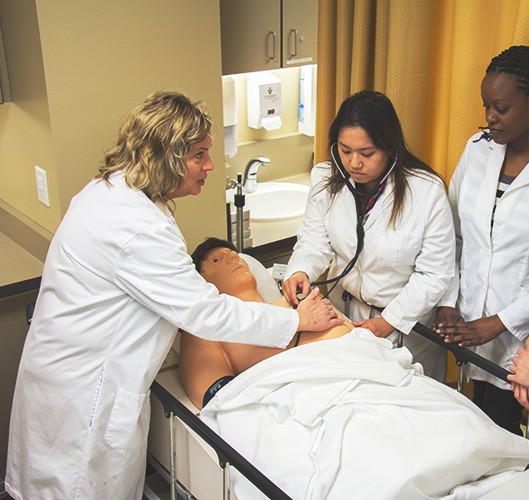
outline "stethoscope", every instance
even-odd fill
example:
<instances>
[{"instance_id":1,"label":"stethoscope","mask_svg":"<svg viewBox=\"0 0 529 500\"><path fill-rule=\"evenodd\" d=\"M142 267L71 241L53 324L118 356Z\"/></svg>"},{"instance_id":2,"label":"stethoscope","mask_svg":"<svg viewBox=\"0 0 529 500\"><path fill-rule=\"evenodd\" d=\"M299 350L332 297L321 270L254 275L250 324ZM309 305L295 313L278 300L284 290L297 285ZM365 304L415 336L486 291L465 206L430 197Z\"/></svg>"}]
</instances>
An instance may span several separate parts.
<instances>
[{"instance_id":1,"label":"stethoscope","mask_svg":"<svg viewBox=\"0 0 529 500\"><path fill-rule=\"evenodd\" d=\"M397 155L395 155L395 160L384 176L370 192L362 192L355 188L351 182L348 174L341 162L336 159L334 152L334 148L338 146L336 142L330 148L332 159L342 176L347 187L354 197L357 209L357 224L356 228L357 234L357 245L355 253L353 257L345 267L340 275L330 279L311 283L311 287L314 286L333 284L333 285L322 298L327 298L338 284L354 267L363 248L365 239L364 222L365 217L370 208L371 200L376 199L380 195L382 186L396 165L397 159ZM367 202L362 206L358 197L367 197Z\"/></svg>"}]
</instances>

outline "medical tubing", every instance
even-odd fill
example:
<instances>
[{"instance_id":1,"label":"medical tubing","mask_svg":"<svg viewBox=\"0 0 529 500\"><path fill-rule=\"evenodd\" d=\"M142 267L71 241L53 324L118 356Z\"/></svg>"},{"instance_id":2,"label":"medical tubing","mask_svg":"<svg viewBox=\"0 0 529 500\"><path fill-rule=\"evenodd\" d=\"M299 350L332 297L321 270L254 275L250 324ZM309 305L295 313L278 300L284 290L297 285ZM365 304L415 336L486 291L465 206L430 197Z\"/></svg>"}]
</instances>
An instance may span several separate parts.
<instances>
[{"instance_id":1,"label":"medical tubing","mask_svg":"<svg viewBox=\"0 0 529 500\"><path fill-rule=\"evenodd\" d=\"M228 462L246 477L250 481L263 493L272 499L283 500L293 500L289 496L262 473L209 427L198 417L177 399L158 382L154 381L151 387L151 393L155 395L162 404L167 417L171 411L175 415L209 445L212 447L217 454L219 460L219 464L224 468Z\"/></svg>"}]
</instances>

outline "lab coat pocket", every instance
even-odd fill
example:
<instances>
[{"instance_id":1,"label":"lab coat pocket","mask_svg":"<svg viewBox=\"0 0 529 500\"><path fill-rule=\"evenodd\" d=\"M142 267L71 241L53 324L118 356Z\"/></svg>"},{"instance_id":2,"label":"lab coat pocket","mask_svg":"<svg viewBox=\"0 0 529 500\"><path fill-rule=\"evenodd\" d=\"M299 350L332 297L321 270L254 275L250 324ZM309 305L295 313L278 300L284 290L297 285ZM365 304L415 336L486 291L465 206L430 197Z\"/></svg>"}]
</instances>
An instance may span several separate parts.
<instances>
[{"instance_id":1,"label":"lab coat pocket","mask_svg":"<svg viewBox=\"0 0 529 500\"><path fill-rule=\"evenodd\" d=\"M140 448L146 441L150 418L150 413L149 394L137 394L129 392L119 388L116 395L105 434L104 439L111 447L119 451L129 451Z\"/></svg>"},{"instance_id":2,"label":"lab coat pocket","mask_svg":"<svg viewBox=\"0 0 529 500\"><path fill-rule=\"evenodd\" d=\"M379 235L376 251L377 259L377 264L382 267L413 266L417 256L420 251L420 241L418 236L413 232L398 232L388 231Z\"/></svg>"}]
</instances>

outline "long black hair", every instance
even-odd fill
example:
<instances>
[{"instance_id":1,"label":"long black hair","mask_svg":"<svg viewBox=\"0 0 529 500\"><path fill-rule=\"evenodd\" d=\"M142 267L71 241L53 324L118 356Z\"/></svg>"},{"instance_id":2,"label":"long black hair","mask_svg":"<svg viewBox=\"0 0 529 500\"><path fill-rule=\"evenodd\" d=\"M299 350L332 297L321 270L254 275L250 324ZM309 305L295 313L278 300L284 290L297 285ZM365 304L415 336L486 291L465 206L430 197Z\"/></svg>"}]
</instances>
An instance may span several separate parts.
<instances>
[{"instance_id":1,"label":"long black hair","mask_svg":"<svg viewBox=\"0 0 529 500\"><path fill-rule=\"evenodd\" d=\"M439 175L429 166L410 151L406 144L400 122L393 105L388 97L381 92L362 90L343 101L329 131L329 158L332 158L331 149L337 142L340 131L345 127L362 127L370 137L375 147L388 154L391 162L396 161L395 166L390 174L393 182L394 198L392 211L389 224L395 226L402 212L406 195L409 188L407 176L423 172L435 175L443 182ZM332 166L331 173L324 186L334 195L344 188L345 182L338 168L333 161L329 160Z\"/></svg>"}]
</instances>

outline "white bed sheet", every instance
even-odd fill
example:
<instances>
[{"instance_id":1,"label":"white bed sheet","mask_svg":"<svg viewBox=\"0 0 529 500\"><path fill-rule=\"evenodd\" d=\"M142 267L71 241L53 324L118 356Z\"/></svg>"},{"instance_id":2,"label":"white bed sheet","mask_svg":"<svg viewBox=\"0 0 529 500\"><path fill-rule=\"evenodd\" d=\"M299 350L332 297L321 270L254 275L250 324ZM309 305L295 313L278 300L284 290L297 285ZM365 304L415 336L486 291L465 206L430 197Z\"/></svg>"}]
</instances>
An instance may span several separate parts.
<instances>
[{"instance_id":1,"label":"white bed sheet","mask_svg":"<svg viewBox=\"0 0 529 500\"><path fill-rule=\"evenodd\" d=\"M529 442L498 427L466 398L456 391L422 375L422 367L411 363L411 355L407 349L393 349L389 341L377 338L368 330L356 329L345 337L305 345L265 360L237 377L220 391L201 412L201 418L252 463L294 499L329 499L360 498L379 499L424 499L441 498L453 500L478 498L512 478L529 463ZM262 498L261 494L247 481L234 473L235 493L238 499Z\"/></svg>"}]
</instances>

